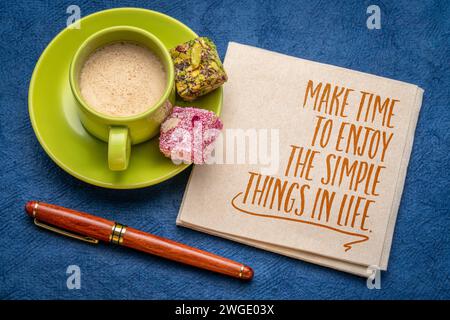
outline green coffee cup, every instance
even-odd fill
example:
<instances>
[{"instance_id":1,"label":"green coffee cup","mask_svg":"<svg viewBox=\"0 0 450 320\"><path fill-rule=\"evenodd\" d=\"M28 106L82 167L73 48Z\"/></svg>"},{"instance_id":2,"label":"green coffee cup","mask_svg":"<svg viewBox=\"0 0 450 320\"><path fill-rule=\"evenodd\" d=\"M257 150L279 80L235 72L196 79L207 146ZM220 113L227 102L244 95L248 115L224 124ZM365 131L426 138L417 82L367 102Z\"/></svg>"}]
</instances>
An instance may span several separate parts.
<instances>
[{"instance_id":1,"label":"green coffee cup","mask_svg":"<svg viewBox=\"0 0 450 320\"><path fill-rule=\"evenodd\" d=\"M129 26L117 26L104 29L90 36L83 42L74 55L70 68L69 77L71 89L77 102L80 120L87 131L94 136L108 143L108 164L110 169L116 171L126 170L129 162L131 146L145 141L158 134L160 125L170 111L175 100L174 68L170 54L162 42L154 35L142 29ZM166 88L159 101L142 113L133 116L121 117L112 116L100 113L87 104L80 93L79 84L80 71L89 55L99 48L112 43L123 41L135 43L150 49L161 61L166 71Z\"/></svg>"}]
</instances>

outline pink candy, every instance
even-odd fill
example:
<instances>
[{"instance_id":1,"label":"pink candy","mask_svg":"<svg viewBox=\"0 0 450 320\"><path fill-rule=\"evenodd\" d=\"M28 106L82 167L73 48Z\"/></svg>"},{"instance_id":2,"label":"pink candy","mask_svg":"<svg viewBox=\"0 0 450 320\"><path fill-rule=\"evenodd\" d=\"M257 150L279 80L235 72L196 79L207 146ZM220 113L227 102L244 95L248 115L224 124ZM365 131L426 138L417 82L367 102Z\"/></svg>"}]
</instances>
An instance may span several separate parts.
<instances>
[{"instance_id":1,"label":"pink candy","mask_svg":"<svg viewBox=\"0 0 450 320\"><path fill-rule=\"evenodd\" d=\"M214 143L223 127L222 121L212 112L207 110L190 107L174 107L171 115L162 123L160 133L160 150L166 157L170 157L175 163L183 162L188 163L202 164L206 162L214 148Z\"/></svg>"}]
</instances>

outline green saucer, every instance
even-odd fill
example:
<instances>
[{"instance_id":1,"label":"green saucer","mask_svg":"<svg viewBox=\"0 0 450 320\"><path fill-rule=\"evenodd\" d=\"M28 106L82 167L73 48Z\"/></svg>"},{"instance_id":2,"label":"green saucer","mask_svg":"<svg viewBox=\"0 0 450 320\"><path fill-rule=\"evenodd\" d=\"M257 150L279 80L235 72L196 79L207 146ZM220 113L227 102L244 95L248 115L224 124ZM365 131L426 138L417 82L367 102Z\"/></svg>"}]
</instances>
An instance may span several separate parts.
<instances>
[{"instance_id":1,"label":"green saucer","mask_svg":"<svg viewBox=\"0 0 450 320\"><path fill-rule=\"evenodd\" d=\"M121 25L135 26L146 30L157 36L168 49L198 36L193 31L179 21L158 12L135 8L119 8L99 12L81 19L81 29L65 29L55 37L42 54L33 73L29 90L29 112L33 128L40 143L48 155L63 169L75 177L88 183L107 188L128 189L146 187L166 180L186 169L189 165L176 165L160 153L157 138L132 147L130 162L127 171L115 172L108 169L107 152L107 144L91 136L82 126L77 115L76 104L69 85L69 66L76 49L87 37L103 28ZM199 107L220 113L222 102L222 87L190 104L179 101L175 104L184 106L189 105Z\"/></svg>"}]
</instances>

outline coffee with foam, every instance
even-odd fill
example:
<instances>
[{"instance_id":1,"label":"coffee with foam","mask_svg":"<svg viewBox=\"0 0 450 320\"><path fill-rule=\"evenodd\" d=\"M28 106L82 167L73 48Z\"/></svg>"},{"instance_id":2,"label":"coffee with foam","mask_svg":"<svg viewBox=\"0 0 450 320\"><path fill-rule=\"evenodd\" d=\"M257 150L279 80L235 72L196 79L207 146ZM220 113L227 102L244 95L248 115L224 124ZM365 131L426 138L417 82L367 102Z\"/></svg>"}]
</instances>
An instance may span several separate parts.
<instances>
[{"instance_id":1,"label":"coffee with foam","mask_svg":"<svg viewBox=\"0 0 450 320\"><path fill-rule=\"evenodd\" d=\"M120 42L104 46L91 54L83 65L80 75L79 83L81 94L88 105L95 110L106 115L120 117L134 116L143 113L155 105L162 96L166 88L166 73L163 65L159 58L147 48L128 42Z\"/></svg>"}]
</instances>

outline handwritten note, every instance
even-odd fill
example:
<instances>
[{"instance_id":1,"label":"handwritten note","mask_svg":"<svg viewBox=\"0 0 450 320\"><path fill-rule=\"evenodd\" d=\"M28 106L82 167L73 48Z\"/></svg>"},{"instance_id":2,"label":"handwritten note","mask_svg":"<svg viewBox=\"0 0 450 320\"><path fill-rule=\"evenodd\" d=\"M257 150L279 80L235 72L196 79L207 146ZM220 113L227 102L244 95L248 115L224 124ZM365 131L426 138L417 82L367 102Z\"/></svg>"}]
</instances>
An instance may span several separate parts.
<instances>
[{"instance_id":1,"label":"handwritten note","mask_svg":"<svg viewBox=\"0 0 450 320\"><path fill-rule=\"evenodd\" d=\"M232 43L229 47L225 63L230 80L225 87L224 105L222 117L226 128L274 128L280 131L280 165L277 174L264 174L260 166L254 164L234 165L212 165L195 167L188 185L178 219L178 224L298 258L364 276L366 266L376 265L386 269L394 226L423 91L417 86L354 71L290 57L259 49Z\"/></svg>"},{"instance_id":2,"label":"handwritten note","mask_svg":"<svg viewBox=\"0 0 450 320\"><path fill-rule=\"evenodd\" d=\"M314 130L309 145L304 146L290 145L290 154L286 164L283 177L264 176L258 173L250 171L245 191L237 194L232 200L233 208L251 214L303 223L332 230L344 234L353 236L358 239L344 244L345 251L350 250L354 244L368 241L370 232L370 210L379 195L377 187L381 180L385 166L384 161L393 137L395 107L399 100L389 97L382 97L375 93L365 92L321 82L315 83L309 79L301 108L309 108L316 112ZM348 106L348 95L358 95L358 106ZM250 211L252 207L269 210L276 215L268 215L258 211ZM315 174L314 169L319 166L325 166L324 176ZM360 156L365 155L370 161L350 159L347 155ZM357 107L354 118L349 114L348 109ZM345 193L338 194L329 187L337 187ZM384 129L374 129L374 124ZM294 178L293 182L285 178ZM327 151L327 146L333 150Z\"/></svg>"}]
</instances>

